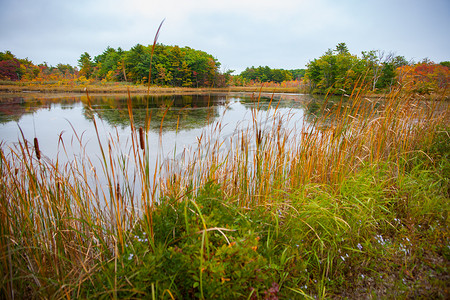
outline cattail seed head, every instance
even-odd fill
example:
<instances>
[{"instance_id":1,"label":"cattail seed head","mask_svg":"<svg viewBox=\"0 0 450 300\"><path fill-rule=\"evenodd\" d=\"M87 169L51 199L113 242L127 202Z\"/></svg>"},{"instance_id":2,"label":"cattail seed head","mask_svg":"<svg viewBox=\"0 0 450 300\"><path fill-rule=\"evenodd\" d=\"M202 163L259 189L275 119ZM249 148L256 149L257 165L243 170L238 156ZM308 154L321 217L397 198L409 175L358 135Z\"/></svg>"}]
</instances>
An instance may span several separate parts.
<instances>
[{"instance_id":1,"label":"cattail seed head","mask_svg":"<svg viewBox=\"0 0 450 300\"><path fill-rule=\"evenodd\" d=\"M256 145L258 148L261 143L262 141L262 133L260 129L257 131L256 140Z\"/></svg>"},{"instance_id":2,"label":"cattail seed head","mask_svg":"<svg viewBox=\"0 0 450 300\"><path fill-rule=\"evenodd\" d=\"M143 128L141 127L139 127L139 136L140 146L143 151L145 148L144 139L144 135Z\"/></svg>"},{"instance_id":3,"label":"cattail seed head","mask_svg":"<svg viewBox=\"0 0 450 300\"><path fill-rule=\"evenodd\" d=\"M38 140L35 136L34 141L34 146L37 159L40 160L41 156L40 150L39 147Z\"/></svg>"}]
</instances>

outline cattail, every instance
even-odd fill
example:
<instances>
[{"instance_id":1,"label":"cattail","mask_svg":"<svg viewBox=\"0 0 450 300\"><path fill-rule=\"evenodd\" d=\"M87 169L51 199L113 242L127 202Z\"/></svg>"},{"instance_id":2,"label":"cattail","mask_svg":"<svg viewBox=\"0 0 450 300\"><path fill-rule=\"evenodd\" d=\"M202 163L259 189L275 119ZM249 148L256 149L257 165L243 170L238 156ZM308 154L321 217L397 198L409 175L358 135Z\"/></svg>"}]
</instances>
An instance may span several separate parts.
<instances>
[{"instance_id":1,"label":"cattail","mask_svg":"<svg viewBox=\"0 0 450 300\"><path fill-rule=\"evenodd\" d=\"M172 177L172 184L174 185L177 181L177 176L175 173Z\"/></svg>"},{"instance_id":2,"label":"cattail","mask_svg":"<svg viewBox=\"0 0 450 300\"><path fill-rule=\"evenodd\" d=\"M116 186L116 191L117 197L120 197L120 185L118 182Z\"/></svg>"},{"instance_id":3,"label":"cattail","mask_svg":"<svg viewBox=\"0 0 450 300\"><path fill-rule=\"evenodd\" d=\"M144 132L142 127L139 127L139 134L140 146L143 151L145 149L144 138Z\"/></svg>"},{"instance_id":4,"label":"cattail","mask_svg":"<svg viewBox=\"0 0 450 300\"><path fill-rule=\"evenodd\" d=\"M38 141L38 140L35 136L34 140L34 144L36 156L39 161L41 157Z\"/></svg>"},{"instance_id":5,"label":"cattail","mask_svg":"<svg viewBox=\"0 0 450 300\"><path fill-rule=\"evenodd\" d=\"M262 133L260 129L257 131L256 140L256 145L258 148L261 143L262 141Z\"/></svg>"}]
</instances>

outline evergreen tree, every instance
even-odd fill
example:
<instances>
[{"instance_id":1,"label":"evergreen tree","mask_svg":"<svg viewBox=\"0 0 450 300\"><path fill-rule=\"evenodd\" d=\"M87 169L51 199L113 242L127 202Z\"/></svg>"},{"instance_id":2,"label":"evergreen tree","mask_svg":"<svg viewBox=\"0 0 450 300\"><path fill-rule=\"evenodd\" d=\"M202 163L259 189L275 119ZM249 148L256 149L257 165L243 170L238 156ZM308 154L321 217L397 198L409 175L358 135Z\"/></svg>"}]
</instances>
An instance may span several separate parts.
<instances>
[{"instance_id":1,"label":"evergreen tree","mask_svg":"<svg viewBox=\"0 0 450 300\"><path fill-rule=\"evenodd\" d=\"M92 60L90 55L86 52L84 52L80 57L78 61L78 64L80 68L80 75L82 75L89 79L93 73L94 69L94 64Z\"/></svg>"}]
</instances>

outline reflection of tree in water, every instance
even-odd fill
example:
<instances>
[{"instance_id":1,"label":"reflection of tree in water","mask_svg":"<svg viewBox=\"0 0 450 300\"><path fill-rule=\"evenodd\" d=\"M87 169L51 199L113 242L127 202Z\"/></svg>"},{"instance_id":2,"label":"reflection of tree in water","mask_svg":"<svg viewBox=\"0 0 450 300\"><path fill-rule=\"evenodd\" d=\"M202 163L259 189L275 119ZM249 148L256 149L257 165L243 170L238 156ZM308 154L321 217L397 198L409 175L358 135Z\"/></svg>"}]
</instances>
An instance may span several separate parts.
<instances>
[{"instance_id":1,"label":"reflection of tree in water","mask_svg":"<svg viewBox=\"0 0 450 300\"><path fill-rule=\"evenodd\" d=\"M326 100L325 97L318 97L316 96L311 98L311 100L307 103L305 112L309 120L313 120L317 118L320 118L326 114L329 114L331 110L332 111L336 111L336 110L338 106L336 105L340 103L340 98L338 97L330 97Z\"/></svg>"},{"instance_id":2,"label":"reflection of tree in water","mask_svg":"<svg viewBox=\"0 0 450 300\"><path fill-rule=\"evenodd\" d=\"M39 98L9 97L2 97L1 101L0 110L0 123L17 122L25 115L32 114L37 111L43 109L50 109L53 104L58 103L61 109L72 109L75 103L79 101L76 97L54 98Z\"/></svg>"},{"instance_id":3,"label":"reflection of tree in water","mask_svg":"<svg viewBox=\"0 0 450 300\"><path fill-rule=\"evenodd\" d=\"M248 96L240 96L240 103L245 107L249 109L254 107L258 108L263 111L267 111L270 108L286 108L303 109L305 106L305 101L300 97L295 97L291 98L283 97L283 95L278 95L273 97L263 96L259 97L259 101L257 96L252 97ZM308 94L306 98L310 98Z\"/></svg>"},{"instance_id":4,"label":"reflection of tree in water","mask_svg":"<svg viewBox=\"0 0 450 300\"><path fill-rule=\"evenodd\" d=\"M219 116L218 106L225 104L226 98L223 96L189 95L175 95L171 96L135 96L131 97L133 117L135 126L145 126L146 120L151 117L150 130L160 130L161 121L164 116L163 130L174 130L178 127L180 129L186 129L201 128L207 123L212 121ZM119 98L115 97L91 97L92 112L86 105L84 108L84 116L88 119L92 119L93 113L97 114L100 118L112 126L116 126L124 128L130 126L130 119L128 109L128 97Z\"/></svg>"},{"instance_id":5,"label":"reflection of tree in water","mask_svg":"<svg viewBox=\"0 0 450 300\"><path fill-rule=\"evenodd\" d=\"M346 114L350 114L355 116L356 112L361 117L368 117L368 114L376 110L381 104L381 102L375 99L371 100L367 99L357 100L344 96L328 96L326 99L325 96L315 96L307 103L305 112L307 119L307 121L312 123L319 119L329 124L342 118Z\"/></svg>"}]
</instances>

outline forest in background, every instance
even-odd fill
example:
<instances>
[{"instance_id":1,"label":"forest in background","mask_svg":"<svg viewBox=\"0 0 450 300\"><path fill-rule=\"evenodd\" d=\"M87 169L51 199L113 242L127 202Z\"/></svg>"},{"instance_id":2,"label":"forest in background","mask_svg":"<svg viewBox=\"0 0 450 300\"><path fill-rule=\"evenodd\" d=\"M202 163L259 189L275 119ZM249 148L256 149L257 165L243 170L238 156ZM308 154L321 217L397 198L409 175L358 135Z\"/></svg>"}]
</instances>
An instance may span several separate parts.
<instances>
[{"instance_id":1,"label":"forest in background","mask_svg":"<svg viewBox=\"0 0 450 300\"><path fill-rule=\"evenodd\" d=\"M27 59L20 59L9 51L0 52L0 80L42 83L71 84L81 85L89 83L126 82L132 84L147 84L150 76L152 85L168 87L203 87L252 86L264 84L271 87L300 87L311 93L328 94L348 94L357 86L374 91L388 91L396 84L407 85L407 89L418 93L429 94L446 88L450 80L449 61L437 64L427 59L417 62L409 61L403 56L381 50L362 51L361 56L350 53L345 43L340 43L333 49L329 49L321 56L310 61L304 69L294 69L288 70L272 68L266 66L248 67L238 75L231 75L235 70L220 71L221 64L213 55L187 47L171 46L160 44L145 46L138 44L129 50L107 47L102 54L93 57L85 51L80 57L76 67L66 64L58 64L54 67L44 63L36 65Z\"/></svg>"},{"instance_id":2,"label":"forest in background","mask_svg":"<svg viewBox=\"0 0 450 300\"><path fill-rule=\"evenodd\" d=\"M305 76L309 86L309 90L313 93L324 93L339 94L350 93L357 86L368 88L373 91L391 89L394 84L404 84L408 83L410 89L416 92L428 94L447 87L450 77L449 66L450 62L444 62L437 64L426 59L418 63L406 60L404 56L395 55L394 53L380 50L363 51L360 57L350 53L345 43L339 43L334 50L329 49L319 58L313 60L308 63Z\"/></svg>"},{"instance_id":3,"label":"forest in background","mask_svg":"<svg viewBox=\"0 0 450 300\"><path fill-rule=\"evenodd\" d=\"M186 47L170 46L159 44L155 45L152 57L152 45L146 46L138 44L128 51L107 47L102 54L93 57L85 51L78 60L78 68L67 65L59 64L55 67L49 67L46 63L35 66L27 59L18 59L10 52L2 53L0 57L3 63L0 67L0 79L19 80L34 80L39 81L69 79L76 79L80 81L91 80L113 82L129 82L137 84L148 84L150 61L152 65L151 84L165 86L188 87L203 87L224 86L224 75L219 72L220 63L211 55L205 52Z\"/></svg>"}]
</instances>

